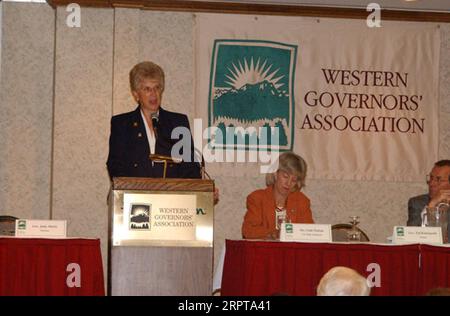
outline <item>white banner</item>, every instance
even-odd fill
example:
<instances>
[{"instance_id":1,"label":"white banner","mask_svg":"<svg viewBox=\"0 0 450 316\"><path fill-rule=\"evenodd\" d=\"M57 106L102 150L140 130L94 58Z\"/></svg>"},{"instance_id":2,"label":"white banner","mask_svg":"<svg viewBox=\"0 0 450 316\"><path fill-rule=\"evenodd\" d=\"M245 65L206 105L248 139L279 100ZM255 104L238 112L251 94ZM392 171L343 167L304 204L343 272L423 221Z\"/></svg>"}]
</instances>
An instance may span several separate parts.
<instances>
[{"instance_id":1,"label":"white banner","mask_svg":"<svg viewBox=\"0 0 450 316\"><path fill-rule=\"evenodd\" d=\"M437 159L438 143L438 85L440 40L438 28L434 25L418 23L384 23L382 28L368 28L364 20L341 21L330 19L320 20L308 18L207 14L198 14L196 20L196 91L197 117L203 118L203 128L213 127L217 128L209 132L210 148L240 151L255 155L258 162L263 151L277 139L276 151L292 150L302 156L308 164L308 177L320 179L348 179L402 181L421 181ZM254 171L247 156L246 162L236 163L231 173L241 174ZM216 174L231 174L226 165L210 164L209 168ZM267 140L264 127L270 127ZM207 161L210 154L203 152Z\"/></svg>"}]
</instances>

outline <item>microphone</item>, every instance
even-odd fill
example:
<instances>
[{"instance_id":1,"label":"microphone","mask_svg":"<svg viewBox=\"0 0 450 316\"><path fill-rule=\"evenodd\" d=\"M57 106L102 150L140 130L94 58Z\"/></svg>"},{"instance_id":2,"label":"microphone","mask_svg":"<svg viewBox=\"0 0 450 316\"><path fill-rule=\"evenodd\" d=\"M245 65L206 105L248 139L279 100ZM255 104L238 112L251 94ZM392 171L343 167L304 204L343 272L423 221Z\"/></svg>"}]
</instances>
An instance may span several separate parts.
<instances>
[{"instance_id":1,"label":"microphone","mask_svg":"<svg viewBox=\"0 0 450 316\"><path fill-rule=\"evenodd\" d=\"M160 126L159 121L159 111L155 113L151 113L151 118L156 141L159 143L159 147L166 149L170 151L172 147L174 144L170 138L170 135L166 135L163 130L161 130L161 134L159 135Z\"/></svg>"},{"instance_id":2,"label":"microphone","mask_svg":"<svg viewBox=\"0 0 450 316\"><path fill-rule=\"evenodd\" d=\"M158 113L152 113L151 116L153 128L155 134L155 138L158 138L159 119L159 117Z\"/></svg>"}]
</instances>

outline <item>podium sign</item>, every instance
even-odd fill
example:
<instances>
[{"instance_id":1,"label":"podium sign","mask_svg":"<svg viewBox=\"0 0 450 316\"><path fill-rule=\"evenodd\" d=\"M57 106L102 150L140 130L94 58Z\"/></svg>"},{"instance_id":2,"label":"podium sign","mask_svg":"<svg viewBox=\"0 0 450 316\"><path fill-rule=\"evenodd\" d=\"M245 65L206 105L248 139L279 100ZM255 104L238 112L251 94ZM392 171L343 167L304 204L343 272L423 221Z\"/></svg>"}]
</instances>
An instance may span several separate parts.
<instances>
[{"instance_id":1,"label":"podium sign","mask_svg":"<svg viewBox=\"0 0 450 316\"><path fill-rule=\"evenodd\" d=\"M171 246L208 247L212 247L213 241L213 206L207 197L211 193L187 191L158 191L146 190L142 191L128 190L113 190L114 201L112 242L114 246L158 245Z\"/></svg>"},{"instance_id":2,"label":"podium sign","mask_svg":"<svg viewBox=\"0 0 450 316\"><path fill-rule=\"evenodd\" d=\"M120 178L114 178L110 204L112 208L111 230L112 246L158 246L191 247L213 247L213 182L209 180L177 179Z\"/></svg>"}]
</instances>

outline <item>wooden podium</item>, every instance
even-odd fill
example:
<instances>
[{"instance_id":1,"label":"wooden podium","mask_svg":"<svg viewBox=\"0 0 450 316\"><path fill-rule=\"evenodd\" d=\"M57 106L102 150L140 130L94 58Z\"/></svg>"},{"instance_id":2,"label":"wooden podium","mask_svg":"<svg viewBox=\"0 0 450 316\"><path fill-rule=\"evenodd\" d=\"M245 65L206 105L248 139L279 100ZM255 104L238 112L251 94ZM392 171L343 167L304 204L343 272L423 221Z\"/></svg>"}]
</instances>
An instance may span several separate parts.
<instances>
[{"instance_id":1,"label":"wooden podium","mask_svg":"<svg viewBox=\"0 0 450 316\"><path fill-rule=\"evenodd\" d=\"M213 232L214 206L213 202L214 184L213 180L186 179L120 178L114 178L109 198L109 233L108 256L108 295L156 295L199 296L212 295L213 258Z\"/></svg>"}]
</instances>

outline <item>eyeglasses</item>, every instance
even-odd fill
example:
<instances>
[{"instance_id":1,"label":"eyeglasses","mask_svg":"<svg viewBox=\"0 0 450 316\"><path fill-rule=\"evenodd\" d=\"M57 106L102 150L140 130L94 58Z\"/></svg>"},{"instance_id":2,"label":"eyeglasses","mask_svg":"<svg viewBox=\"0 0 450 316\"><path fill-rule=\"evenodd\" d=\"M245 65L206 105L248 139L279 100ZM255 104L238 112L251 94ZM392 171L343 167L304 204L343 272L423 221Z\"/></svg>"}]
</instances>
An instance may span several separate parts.
<instances>
[{"instance_id":1,"label":"eyeglasses","mask_svg":"<svg viewBox=\"0 0 450 316\"><path fill-rule=\"evenodd\" d=\"M426 183L428 184L433 181L439 184L444 183L448 181L450 181L450 177L449 179L445 178L443 178L440 176L434 176L429 174L427 175L426 176Z\"/></svg>"},{"instance_id":2,"label":"eyeglasses","mask_svg":"<svg viewBox=\"0 0 450 316\"><path fill-rule=\"evenodd\" d=\"M140 90L146 93L151 93L149 92L157 93L158 93L158 94L162 92L162 87L158 85L157 85L153 87L150 87L148 86L140 88Z\"/></svg>"}]
</instances>

